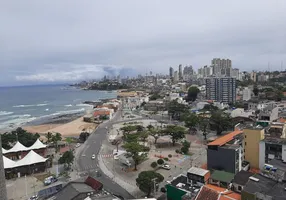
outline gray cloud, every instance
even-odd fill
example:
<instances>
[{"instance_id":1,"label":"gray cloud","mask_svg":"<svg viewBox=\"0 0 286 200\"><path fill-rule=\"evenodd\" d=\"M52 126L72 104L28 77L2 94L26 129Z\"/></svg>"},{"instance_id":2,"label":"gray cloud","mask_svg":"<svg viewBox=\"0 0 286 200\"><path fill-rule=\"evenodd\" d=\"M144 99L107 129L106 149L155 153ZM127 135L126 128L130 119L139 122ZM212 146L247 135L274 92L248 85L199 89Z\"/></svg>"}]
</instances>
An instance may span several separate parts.
<instances>
[{"instance_id":1,"label":"gray cloud","mask_svg":"<svg viewBox=\"0 0 286 200\"><path fill-rule=\"evenodd\" d=\"M118 73L131 68L139 73L152 70L156 72L167 73L168 67L180 64L191 64L196 68L209 64L212 57L225 57L233 60L233 66L245 70L257 69L266 70L268 61L273 69L280 69L281 60L286 64L286 0L268 1L269 0L236 1L219 0L215 1L206 0L198 2L190 0L174 1L169 0L141 1L126 0L96 1L47 1L27 0L22 2L2 1L0 9L0 21L1 25L0 38L0 85L8 84L34 82L49 82L74 81L87 78L97 78L104 74Z\"/></svg>"}]
</instances>

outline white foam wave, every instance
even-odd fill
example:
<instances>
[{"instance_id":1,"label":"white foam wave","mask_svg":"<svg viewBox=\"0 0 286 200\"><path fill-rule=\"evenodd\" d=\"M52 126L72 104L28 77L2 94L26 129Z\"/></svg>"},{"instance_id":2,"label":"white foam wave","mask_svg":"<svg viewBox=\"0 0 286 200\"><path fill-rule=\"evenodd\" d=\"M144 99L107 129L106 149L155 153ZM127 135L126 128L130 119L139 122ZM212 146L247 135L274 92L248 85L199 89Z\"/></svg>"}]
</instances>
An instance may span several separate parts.
<instances>
[{"instance_id":1,"label":"white foam wave","mask_svg":"<svg viewBox=\"0 0 286 200\"><path fill-rule=\"evenodd\" d=\"M69 105L65 105L65 107L72 107L72 104L67 104Z\"/></svg>"},{"instance_id":2,"label":"white foam wave","mask_svg":"<svg viewBox=\"0 0 286 200\"><path fill-rule=\"evenodd\" d=\"M12 107L17 108L30 107L40 107L48 105L49 104L34 104L32 105L16 105Z\"/></svg>"},{"instance_id":3,"label":"white foam wave","mask_svg":"<svg viewBox=\"0 0 286 200\"><path fill-rule=\"evenodd\" d=\"M77 107L93 107L93 105L87 104L76 104Z\"/></svg>"},{"instance_id":4,"label":"white foam wave","mask_svg":"<svg viewBox=\"0 0 286 200\"><path fill-rule=\"evenodd\" d=\"M36 119L36 117L28 117L31 115L19 115L18 118L11 119L1 123L0 128L0 129L7 130L13 129L23 125ZM21 116L23 117L20 117Z\"/></svg>"},{"instance_id":5,"label":"white foam wave","mask_svg":"<svg viewBox=\"0 0 286 200\"><path fill-rule=\"evenodd\" d=\"M0 112L0 116L10 115L14 113L13 112L1 111Z\"/></svg>"},{"instance_id":6,"label":"white foam wave","mask_svg":"<svg viewBox=\"0 0 286 200\"><path fill-rule=\"evenodd\" d=\"M85 109L83 108L79 109L73 110L59 111L58 112L47 115L42 116L37 119L49 118L50 117L63 115L68 114L72 114L81 113L85 112Z\"/></svg>"}]
</instances>

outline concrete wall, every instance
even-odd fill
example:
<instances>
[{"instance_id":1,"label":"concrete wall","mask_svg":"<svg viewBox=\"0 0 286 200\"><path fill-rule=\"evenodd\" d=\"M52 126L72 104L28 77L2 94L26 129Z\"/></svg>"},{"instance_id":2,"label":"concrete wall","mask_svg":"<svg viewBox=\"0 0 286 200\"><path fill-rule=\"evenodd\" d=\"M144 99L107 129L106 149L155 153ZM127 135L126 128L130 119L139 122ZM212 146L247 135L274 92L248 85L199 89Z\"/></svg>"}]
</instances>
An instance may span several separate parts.
<instances>
[{"instance_id":1,"label":"concrete wall","mask_svg":"<svg viewBox=\"0 0 286 200\"><path fill-rule=\"evenodd\" d=\"M250 167L259 168L259 154L260 152L259 147L259 143L263 138L264 140L264 129L245 129L243 130L244 138L245 160L249 162L250 162Z\"/></svg>"},{"instance_id":2,"label":"concrete wall","mask_svg":"<svg viewBox=\"0 0 286 200\"><path fill-rule=\"evenodd\" d=\"M286 162L286 145L282 145L282 161L285 162Z\"/></svg>"},{"instance_id":3,"label":"concrete wall","mask_svg":"<svg viewBox=\"0 0 286 200\"><path fill-rule=\"evenodd\" d=\"M208 170L214 169L221 170L232 173L236 173L235 168L235 150L231 149L218 148L218 150L207 149L207 164Z\"/></svg>"},{"instance_id":4,"label":"concrete wall","mask_svg":"<svg viewBox=\"0 0 286 200\"><path fill-rule=\"evenodd\" d=\"M259 151L260 149L259 158L259 169L263 169L265 162L265 142L263 141L262 140L259 144Z\"/></svg>"}]
</instances>

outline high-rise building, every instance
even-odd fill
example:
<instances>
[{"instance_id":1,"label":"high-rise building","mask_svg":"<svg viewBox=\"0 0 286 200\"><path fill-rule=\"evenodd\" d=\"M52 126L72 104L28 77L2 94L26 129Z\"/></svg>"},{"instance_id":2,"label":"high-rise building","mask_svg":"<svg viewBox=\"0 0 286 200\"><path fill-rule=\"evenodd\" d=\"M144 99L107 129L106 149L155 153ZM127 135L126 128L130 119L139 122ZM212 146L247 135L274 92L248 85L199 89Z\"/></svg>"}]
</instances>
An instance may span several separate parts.
<instances>
[{"instance_id":1,"label":"high-rise building","mask_svg":"<svg viewBox=\"0 0 286 200\"><path fill-rule=\"evenodd\" d=\"M232 63L230 59L226 59L214 58L211 62L213 69L213 74L216 75L224 75L229 77L232 76Z\"/></svg>"},{"instance_id":2,"label":"high-rise building","mask_svg":"<svg viewBox=\"0 0 286 200\"><path fill-rule=\"evenodd\" d=\"M179 76L178 71L175 71L174 74L174 78L173 79L175 83L179 81Z\"/></svg>"},{"instance_id":3,"label":"high-rise building","mask_svg":"<svg viewBox=\"0 0 286 200\"><path fill-rule=\"evenodd\" d=\"M246 86L243 90L243 101L247 101L251 99L251 91L252 93L251 89L250 89L247 87Z\"/></svg>"},{"instance_id":4,"label":"high-rise building","mask_svg":"<svg viewBox=\"0 0 286 200\"><path fill-rule=\"evenodd\" d=\"M183 75L193 75L193 68L190 64L190 66L185 66L183 71Z\"/></svg>"},{"instance_id":5,"label":"high-rise building","mask_svg":"<svg viewBox=\"0 0 286 200\"><path fill-rule=\"evenodd\" d=\"M179 77L179 80L182 80L183 79L183 75L182 66L180 63L179 68L179 75L178 73Z\"/></svg>"},{"instance_id":6,"label":"high-rise building","mask_svg":"<svg viewBox=\"0 0 286 200\"><path fill-rule=\"evenodd\" d=\"M238 68L234 68L233 70L232 68L232 77L235 78L237 79L235 80L239 80L239 74L240 76L239 72L239 69Z\"/></svg>"},{"instance_id":7,"label":"high-rise building","mask_svg":"<svg viewBox=\"0 0 286 200\"><path fill-rule=\"evenodd\" d=\"M234 102L236 101L236 82L235 78L227 77L212 77L206 79L206 98L209 100L215 100L215 101L227 103Z\"/></svg>"},{"instance_id":8,"label":"high-rise building","mask_svg":"<svg viewBox=\"0 0 286 200\"><path fill-rule=\"evenodd\" d=\"M253 70L250 74L250 79L254 82L256 82L257 78L257 73L254 71Z\"/></svg>"},{"instance_id":9,"label":"high-rise building","mask_svg":"<svg viewBox=\"0 0 286 200\"><path fill-rule=\"evenodd\" d=\"M173 67L170 67L169 70L169 74L170 78L173 78L174 76L174 71Z\"/></svg>"},{"instance_id":10,"label":"high-rise building","mask_svg":"<svg viewBox=\"0 0 286 200\"><path fill-rule=\"evenodd\" d=\"M0 136L0 199L2 200L6 200L8 199L7 196L6 182L5 175L4 165L3 158L2 149L1 134Z\"/></svg>"}]
</instances>

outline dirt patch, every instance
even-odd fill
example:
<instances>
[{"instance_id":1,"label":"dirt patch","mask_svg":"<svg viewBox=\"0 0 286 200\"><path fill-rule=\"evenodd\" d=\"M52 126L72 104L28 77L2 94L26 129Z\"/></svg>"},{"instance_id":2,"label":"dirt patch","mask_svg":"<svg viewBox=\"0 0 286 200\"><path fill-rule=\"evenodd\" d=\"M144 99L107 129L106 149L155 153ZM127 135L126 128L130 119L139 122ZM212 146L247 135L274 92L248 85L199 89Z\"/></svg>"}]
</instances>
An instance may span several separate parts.
<instances>
[{"instance_id":1,"label":"dirt patch","mask_svg":"<svg viewBox=\"0 0 286 200\"><path fill-rule=\"evenodd\" d=\"M45 179L46 178L52 175L50 172L46 172L48 173L42 173L33 175L37 180L43 182Z\"/></svg>"}]
</instances>

